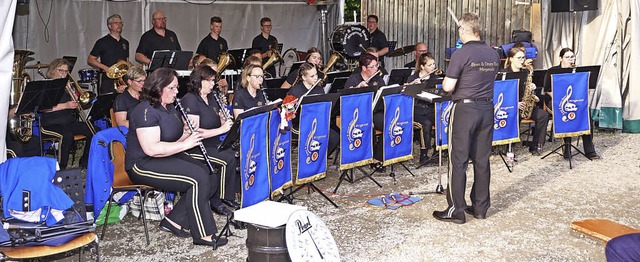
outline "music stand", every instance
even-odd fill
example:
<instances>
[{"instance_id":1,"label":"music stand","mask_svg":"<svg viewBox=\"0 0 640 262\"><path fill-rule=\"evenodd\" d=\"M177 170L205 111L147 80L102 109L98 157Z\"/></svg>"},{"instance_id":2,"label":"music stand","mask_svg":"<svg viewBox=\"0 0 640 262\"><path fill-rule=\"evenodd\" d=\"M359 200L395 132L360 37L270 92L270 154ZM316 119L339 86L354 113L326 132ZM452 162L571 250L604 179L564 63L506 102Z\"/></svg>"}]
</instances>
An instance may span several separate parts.
<instances>
[{"instance_id":1,"label":"music stand","mask_svg":"<svg viewBox=\"0 0 640 262\"><path fill-rule=\"evenodd\" d=\"M335 71L331 72L328 72L326 75L326 83L331 83L335 80L334 79L341 77L345 77L348 78L352 73L351 71Z\"/></svg>"},{"instance_id":2,"label":"music stand","mask_svg":"<svg viewBox=\"0 0 640 262\"><path fill-rule=\"evenodd\" d=\"M389 85L396 84L405 84L409 76L411 76L414 71L414 69L408 68L399 68L395 69L392 69L390 73L388 83Z\"/></svg>"},{"instance_id":3,"label":"music stand","mask_svg":"<svg viewBox=\"0 0 640 262\"><path fill-rule=\"evenodd\" d=\"M595 89L597 85L597 82L601 65L597 65L595 66L589 66L570 68L550 68L547 72L545 76L545 90L551 91L551 75L558 74L568 73L585 72L590 72L588 85L588 89ZM570 169L572 169L572 159L574 155L571 150L571 148L575 149L579 153L575 154L575 156L579 154L590 160L592 160L586 156L586 154L579 149L574 145L566 142L561 144L561 145L545 155L540 159L544 159L553 153L561 155L558 151L564 148L568 148L568 157ZM590 123L591 129L593 129L593 123ZM553 105L553 100L551 102Z\"/></svg>"},{"instance_id":4,"label":"music stand","mask_svg":"<svg viewBox=\"0 0 640 262\"><path fill-rule=\"evenodd\" d=\"M333 79L331 86L328 93L336 93L340 91L340 90L344 90L345 85L347 80L348 80L348 77L340 77Z\"/></svg>"},{"instance_id":5,"label":"music stand","mask_svg":"<svg viewBox=\"0 0 640 262\"><path fill-rule=\"evenodd\" d=\"M20 115L34 113L38 119L38 123L43 123L41 122L41 116L38 112L52 108L58 104L66 91L65 89L67 82L67 78L59 78L61 79L33 81L27 82L26 86L16 109L15 115ZM40 144L40 152L43 156L42 139L42 132L40 132L39 140ZM41 124L38 126L42 128Z\"/></svg>"},{"instance_id":6,"label":"music stand","mask_svg":"<svg viewBox=\"0 0 640 262\"><path fill-rule=\"evenodd\" d=\"M100 119L107 116L110 116L110 110L113 106L113 103L118 93L111 92L113 93L106 93L108 94L99 95L93 105L89 113L89 118L93 120ZM111 119L111 121L115 121L115 119Z\"/></svg>"},{"instance_id":7,"label":"music stand","mask_svg":"<svg viewBox=\"0 0 640 262\"><path fill-rule=\"evenodd\" d=\"M153 71L159 68L171 68L175 70L188 70L188 65L193 55L193 51L167 50L157 50L153 52L148 71Z\"/></svg>"},{"instance_id":8,"label":"music stand","mask_svg":"<svg viewBox=\"0 0 640 262\"><path fill-rule=\"evenodd\" d=\"M271 89L280 89L280 88L286 79L287 78L271 78L263 80L265 81L264 87L265 85L266 89L264 90Z\"/></svg>"},{"instance_id":9,"label":"music stand","mask_svg":"<svg viewBox=\"0 0 640 262\"><path fill-rule=\"evenodd\" d=\"M362 166L358 166L350 169L343 170L338 182L333 192L336 193L341 184L343 180L345 180L352 184L364 178L368 178L381 188L383 186L377 182L369 173L362 168ZM356 94L363 93L371 92L376 93L380 86L369 86L369 87L342 89L338 91L339 96ZM340 102L336 102L332 111L332 115L336 115L340 113ZM356 168L364 175L356 179L353 173L354 168ZM373 125L373 122L370 123Z\"/></svg>"},{"instance_id":10,"label":"music stand","mask_svg":"<svg viewBox=\"0 0 640 262\"><path fill-rule=\"evenodd\" d=\"M70 74L72 72L77 60L77 57L71 56L63 56L62 58L69 62L70 64L68 69Z\"/></svg>"},{"instance_id":11,"label":"music stand","mask_svg":"<svg viewBox=\"0 0 640 262\"><path fill-rule=\"evenodd\" d=\"M283 99L285 98L289 90L290 89L271 88L265 88L267 89L263 89L268 98L268 100L272 100Z\"/></svg>"},{"instance_id":12,"label":"music stand","mask_svg":"<svg viewBox=\"0 0 640 262\"><path fill-rule=\"evenodd\" d=\"M236 117L234 122L232 126L227 134L225 138L222 142L218 147L219 150L224 150L233 146L237 142L239 141L240 137L240 124L241 120L245 118L263 113L272 111L280 106L281 102L277 102L275 103L271 103L260 107L256 107L247 110L243 112Z\"/></svg>"},{"instance_id":13,"label":"music stand","mask_svg":"<svg viewBox=\"0 0 640 262\"><path fill-rule=\"evenodd\" d=\"M518 102L523 97L526 86L526 81L528 74L525 70L520 72L499 72L496 76L496 81L502 80L513 79L519 79L518 94ZM510 165L505 158L506 154L502 150L498 150L499 155L510 173L512 173L512 164ZM512 153L512 143L509 141L507 153ZM516 161L515 159L512 161Z\"/></svg>"},{"instance_id":14,"label":"music stand","mask_svg":"<svg viewBox=\"0 0 640 262\"><path fill-rule=\"evenodd\" d=\"M235 62L227 66L227 69L237 70L242 68L242 66L248 54L250 49L246 48L241 48L239 49L231 49L227 51L231 56Z\"/></svg>"},{"instance_id":15,"label":"music stand","mask_svg":"<svg viewBox=\"0 0 640 262\"><path fill-rule=\"evenodd\" d=\"M300 105L310 104L322 102L331 102L332 106L330 107L335 107L336 101L340 96L337 94L327 94L323 95L315 95L303 96L300 98ZM334 202L316 186L315 186L313 182L309 182L302 184L293 184L298 187L286 195L281 196L277 201L279 202L286 199L291 203L292 196L297 192L302 189L308 187L312 190L317 192L324 198L331 203L334 207L338 208L337 204ZM296 114L300 115L299 112ZM326 153L329 154L329 152Z\"/></svg>"}]
</instances>

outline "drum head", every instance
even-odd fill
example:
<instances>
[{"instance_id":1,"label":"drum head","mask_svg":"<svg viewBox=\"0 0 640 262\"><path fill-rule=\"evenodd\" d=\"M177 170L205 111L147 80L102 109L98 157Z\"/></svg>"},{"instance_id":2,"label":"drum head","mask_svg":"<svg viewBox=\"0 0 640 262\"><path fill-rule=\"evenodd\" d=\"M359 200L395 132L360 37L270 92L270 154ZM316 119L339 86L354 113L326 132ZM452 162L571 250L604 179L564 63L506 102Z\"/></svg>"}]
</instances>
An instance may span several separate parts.
<instances>
[{"instance_id":1,"label":"drum head","mask_svg":"<svg viewBox=\"0 0 640 262\"><path fill-rule=\"evenodd\" d=\"M345 54L347 58L354 58L359 57L362 52L364 52L367 47L369 47L370 35L366 27L359 25L354 25L344 24L336 27L331 37L332 41L332 48L334 51L341 52Z\"/></svg>"},{"instance_id":2,"label":"drum head","mask_svg":"<svg viewBox=\"0 0 640 262\"><path fill-rule=\"evenodd\" d=\"M291 70L292 65L296 62L302 61L305 59L304 58L303 54L307 54L299 51L298 52L296 48L289 48L291 49L287 49L282 55L282 58L284 62L280 64L280 71L278 71L282 74L279 76L284 76L288 75Z\"/></svg>"},{"instance_id":3,"label":"drum head","mask_svg":"<svg viewBox=\"0 0 640 262\"><path fill-rule=\"evenodd\" d=\"M80 82L86 82L97 81L98 77L98 72L96 69L90 68L86 68L78 71L79 79L80 77Z\"/></svg>"},{"instance_id":4,"label":"drum head","mask_svg":"<svg viewBox=\"0 0 640 262\"><path fill-rule=\"evenodd\" d=\"M328 227L312 212L305 210L297 210L290 215L285 228L287 247L291 261L340 261L339 251Z\"/></svg>"}]
</instances>

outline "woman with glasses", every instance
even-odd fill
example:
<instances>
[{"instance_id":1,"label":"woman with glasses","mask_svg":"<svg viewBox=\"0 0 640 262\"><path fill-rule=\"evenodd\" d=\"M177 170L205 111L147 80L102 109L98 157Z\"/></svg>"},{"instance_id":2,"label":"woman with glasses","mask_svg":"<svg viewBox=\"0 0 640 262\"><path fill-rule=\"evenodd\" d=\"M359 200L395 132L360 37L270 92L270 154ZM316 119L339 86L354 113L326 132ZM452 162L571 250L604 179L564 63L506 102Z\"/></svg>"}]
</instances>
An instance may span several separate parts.
<instances>
[{"instance_id":1,"label":"woman with glasses","mask_svg":"<svg viewBox=\"0 0 640 262\"><path fill-rule=\"evenodd\" d=\"M170 232L179 237L186 238L191 236L195 245L221 246L227 243L227 239L221 239L217 241L212 237L217 231L210 203L214 191L217 187L219 180L210 174L210 170L198 160L192 158L183 152L195 148L202 139L201 131L192 133L186 130L182 117L173 104L178 93L178 83L177 74L173 69L161 68L151 73L145 82L141 95L141 101L131 113L130 118L130 129L127 135L127 151L125 159L125 168L131 180L136 184L148 185L160 190L183 192L171 213L161 221L160 226L161 230Z\"/></svg>"},{"instance_id":2,"label":"woman with glasses","mask_svg":"<svg viewBox=\"0 0 640 262\"><path fill-rule=\"evenodd\" d=\"M241 79L241 86L235 91L232 103L234 118L243 112L254 107L262 106L267 103L265 96L261 89L262 84L264 80L264 73L261 66L250 64L242 70Z\"/></svg>"},{"instance_id":3,"label":"woman with glasses","mask_svg":"<svg viewBox=\"0 0 640 262\"><path fill-rule=\"evenodd\" d=\"M124 92L116 97L113 104L113 109L115 113L115 118L114 120L117 126L124 126L129 128L129 114L137 105L140 101L140 94L147 76L146 71L140 66L132 66L127 72L125 76L126 82L128 86Z\"/></svg>"},{"instance_id":4,"label":"woman with glasses","mask_svg":"<svg viewBox=\"0 0 640 262\"><path fill-rule=\"evenodd\" d=\"M380 73L380 71L377 58L373 55L369 53L364 53L359 57L360 71L354 71L347 80L345 84L345 88L356 88L370 86L381 86L385 84L385 83Z\"/></svg>"},{"instance_id":5,"label":"woman with glasses","mask_svg":"<svg viewBox=\"0 0 640 262\"><path fill-rule=\"evenodd\" d=\"M532 141L529 145L529 150L532 155L539 156L545 141L545 136L550 116L546 111L536 106L533 108L530 119L535 121L535 125L533 131L533 136ZM520 72L525 70L529 73L527 68L525 52L520 48L512 48L508 51L508 55L503 72ZM518 109L523 110L526 106L524 102L520 101L518 104ZM536 88L535 84L531 83L528 85L523 88ZM524 94L526 90L520 90L518 94Z\"/></svg>"},{"instance_id":6,"label":"woman with glasses","mask_svg":"<svg viewBox=\"0 0 640 262\"><path fill-rule=\"evenodd\" d=\"M559 54L561 60L559 65L552 67L548 69L568 68L572 68L576 66L575 62L576 58L574 51L570 48L562 48ZM587 135L582 135L584 152L586 157L592 160L602 158L596 153L593 141L593 125L591 125L591 134ZM564 158L569 160L571 153L571 147L564 147ZM564 138L564 144L570 144L572 140L571 136Z\"/></svg>"},{"instance_id":7,"label":"woman with glasses","mask_svg":"<svg viewBox=\"0 0 640 262\"><path fill-rule=\"evenodd\" d=\"M220 184L219 188L211 189L215 194L213 198L217 200L222 198L222 202L233 208L240 208L236 201L236 194L240 192L240 181L236 171L238 163L233 149L219 150L218 146L222 142L221 137L229 131L233 123L232 119L228 119L224 116L229 114L228 110L220 107L216 100L217 93L221 92L215 85L215 81L217 74L212 68L206 65L199 65L191 74L188 86L188 92L182 99L182 104L187 112L191 123L198 125L198 131L202 134L203 142L210 158L209 160L213 165L220 166L220 175L219 173ZM214 212L223 215L231 215L231 211L225 207L221 203L213 208ZM187 152L194 158L204 160L202 153L197 147Z\"/></svg>"},{"instance_id":8,"label":"woman with glasses","mask_svg":"<svg viewBox=\"0 0 640 262\"><path fill-rule=\"evenodd\" d=\"M93 135L85 123L79 121L75 113L79 104L76 98L72 99L70 92L65 91L59 103L51 109L42 114L41 118L42 132L45 137L55 137L60 139L60 156L59 165L61 169L65 169L68 165L69 155L71 151L74 140L74 135L83 135L87 137L87 141L91 141ZM54 79L67 78L69 73L70 63L64 59L56 59L51 62L46 73L47 79ZM90 143L86 143L82 156L79 162L81 167L86 167L88 162L88 158L90 147ZM68 81L66 89L73 90Z\"/></svg>"}]
</instances>

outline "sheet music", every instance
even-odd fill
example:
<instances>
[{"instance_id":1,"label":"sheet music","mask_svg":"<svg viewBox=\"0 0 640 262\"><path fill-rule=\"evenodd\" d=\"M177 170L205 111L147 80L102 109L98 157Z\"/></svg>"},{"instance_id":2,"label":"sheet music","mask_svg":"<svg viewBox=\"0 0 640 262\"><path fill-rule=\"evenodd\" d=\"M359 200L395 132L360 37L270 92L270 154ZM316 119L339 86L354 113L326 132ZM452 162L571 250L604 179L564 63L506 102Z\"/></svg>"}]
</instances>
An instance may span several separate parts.
<instances>
[{"instance_id":1,"label":"sheet music","mask_svg":"<svg viewBox=\"0 0 640 262\"><path fill-rule=\"evenodd\" d=\"M379 88L375 95L375 97L372 105L375 107L377 103L381 96L383 90L391 88L399 87L401 85L397 84L393 84L395 85L384 86Z\"/></svg>"},{"instance_id":2,"label":"sheet music","mask_svg":"<svg viewBox=\"0 0 640 262\"><path fill-rule=\"evenodd\" d=\"M417 96L423 100L433 103L433 100L436 99L442 98L443 97L429 92L423 91L421 93L417 95Z\"/></svg>"},{"instance_id":3,"label":"sheet music","mask_svg":"<svg viewBox=\"0 0 640 262\"><path fill-rule=\"evenodd\" d=\"M178 76L181 77L189 77L191 73L191 71L189 70L176 70Z\"/></svg>"}]
</instances>

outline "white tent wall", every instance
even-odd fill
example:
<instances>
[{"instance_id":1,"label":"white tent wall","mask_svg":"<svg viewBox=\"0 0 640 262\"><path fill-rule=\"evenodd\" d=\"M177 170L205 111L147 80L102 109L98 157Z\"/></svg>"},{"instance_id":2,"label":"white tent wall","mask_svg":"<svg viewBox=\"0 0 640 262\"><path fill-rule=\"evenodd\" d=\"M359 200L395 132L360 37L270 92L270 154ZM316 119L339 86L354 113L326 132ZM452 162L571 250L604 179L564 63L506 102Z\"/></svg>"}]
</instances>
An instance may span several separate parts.
<instances>
[{"instance_id":1,"label":"white tent wall","mask_svg":"<svg viewBox=\"0 0 640 262\"><path fill-rule=\"evenodd\" d=\"M623 104L623 132L640 133L640 73L640 66L636 61L640 54L640 1L636 0L629 0L625 5L629 6L628 11L621 23L621 26L623 38L621 42L623 43L622 56L624 60L622 94ZM629 16L629 21L625 18ZM632 60L633 57L637 58Z\"/></svg>"},{"instance_id":2,"label":"white tent wall","mask_svg":"<svg viewBox=\"0 0 640 262\"><path fill-rule=\"evenodd\" d=\"M0 163L4 162L7 156L6 149L6 140L7 120L10 91L12 78L12 74L14 55L14 51L11 31L12 33L15 11L17 0L5 0L0 2L0 88L0 99L1 103L0 110L0 138L2 138L0 142Z\"/></svg>"},{"instance_id":3,"label":"white tent wall","mask_svg":"<svg viewBox=\"0 0 640 262\"><path fill-rule=\"evenodd\" d=\"M284 44L283 50L293 47L304 50L312 46L318 46L320 31L320 16L316 6L307 5L303 2L223 2L206 5L189 4L183 1L168 1L156 2L152 1L120 2L81 0L31 0L26 14L19 13L16 17L13 33L16 49L27 49L35 52L34 59L43 63L47 63L56 58L64 56L77 56L78 60L74 69L74 77L78 69L87 68L86 58L96 40L107 34L106 20L109 15L116 13L121 15L124 21L123 37L130 42L130 61L134 61L134 56L141 34L150 28L150 14L156 11L163 11L168 18L167 28L175 32L183 50L195 51L199 42L210 32L209 25L211 16L220 16L223 21L223 30L221 35L227 40L230 49L250 47L252 39L260 33L259 21L263 16L271 17L273 24L272 35L276 36L280 42Z\"/></svg>"}]
</instances>

